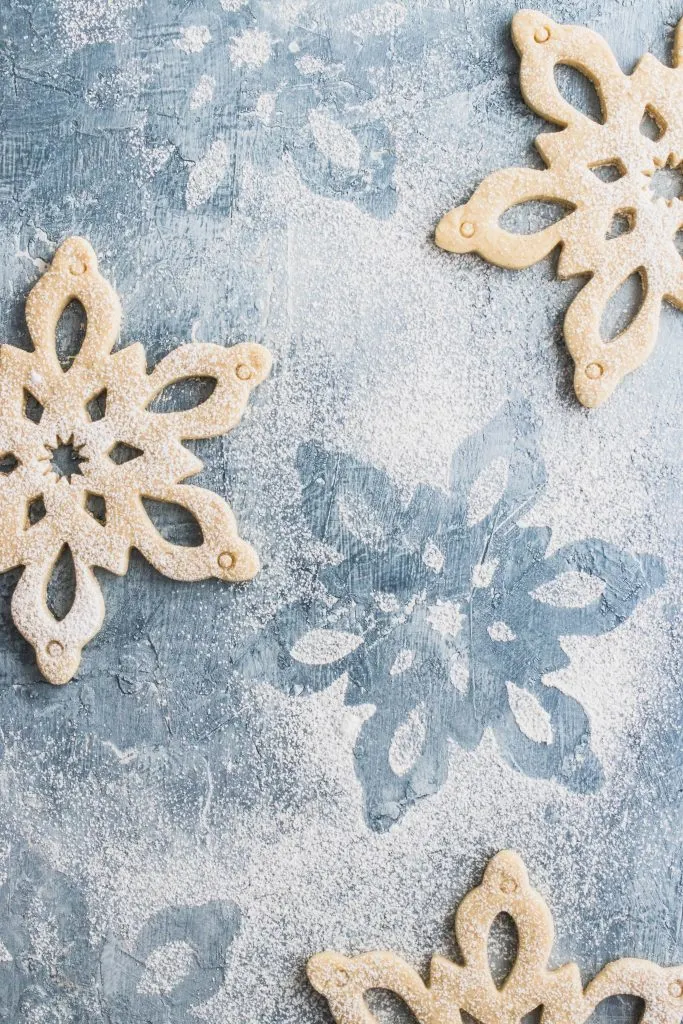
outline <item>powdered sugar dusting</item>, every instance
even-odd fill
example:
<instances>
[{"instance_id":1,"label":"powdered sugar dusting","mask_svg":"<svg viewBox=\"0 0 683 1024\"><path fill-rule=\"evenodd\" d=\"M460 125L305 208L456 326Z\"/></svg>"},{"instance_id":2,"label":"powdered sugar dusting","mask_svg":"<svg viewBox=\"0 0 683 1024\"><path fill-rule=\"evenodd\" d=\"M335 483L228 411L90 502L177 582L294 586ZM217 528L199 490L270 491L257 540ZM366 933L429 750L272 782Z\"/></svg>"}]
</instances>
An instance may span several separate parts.
<instances>
[{"instance_id":1,"label":"powdered sugar dusting","mask_svg":"<svg viewBox=\"0 0 683 1024\"><path fill-rule=\"evenodd\" d=\"M536 742L547 744L551 743L553 739L552 723L549 715L534 695L508 681L506 684L510 706L519 727L525 735Z\"/></svg>"},{"instance_id":2,"label":"powdered sugar dusting","mask_svg":"<svg viewBox=\"0 0 683 1024\"><path fill-rule=\"evenodd\" d=\"M224 343L255 337L276 355L275 369L238 436L209 448L204 462L263 558L263 573L237 593L215 583L161 585L136 555L127 580L110 579L110 627L69 687L43 695L20 648L7 643L0 775L6 852L21 842L83 890L92 949L112 933L131 954L151 915L164 908L233 899L242 909L240 928L214 997L179 1013L215 1024L318 1024L326 1012L303 978L302 963L319 949L394 948L423 972L432 951L453 955L452 913L494 850L511 846L524 855L534 885L549 899L557 925L556 963L575 954L584 972L621 953L681 960L675 930L677 890L680 705L676 610L680 591L675 485L680 455L674 312L664 313L659 353L594 414L577 408L558 326L576 283L556 281L549 262L518 273L500 272L477 257L438 253L430 238L442 212L468 197L485 172L523 162L536 125L519 107L508 11L451 5L355 4L344 25L330 0L243 4L238 0L183 8L182 15L211 27L212 41L192 55L174 45L182 26L153 18L155 5L58 2L59 40L65 50L84 49L88 106L78 110L77 150L63 136L43 173L41 140L25 159L12 132L5 139L13 172L8 229L11 255L5 293L17 303L73 215L101 236L96 247L115 274L131 335L165 353L197 323L197 337ZM521 670L507 688L511 710L467 746L447 741L436 792L427 794L387 833L370 830L355 748L394 707L375 707L371 687L344 674L321 692L283 694L277 646L255 681L239 677L235 653L286 604L321 593L320 567L333 557L302 517L297 447L308 440L387 472L408 503L419 484L449 488L453 452L519 390L537 416L547 483L534 505L499 529L533 528L550 554L578 540L596 536L632 554L660 556L666 562L667 583L608 634L561 638L568 664L543 678L587 709L585 744L600 759L605 779L593 793L569 790L561 781L530 778L504 758L503 730L518 729L542 745L552 742L543 708L530 703ZM425 636L460 646L449 668L455 697L484 698L490 665L467 658L467 621L456 601L425 604ZM642 52L640 19L664 52L662 5L637 15L609 3L599 16L625 67ZM420 740L430 706L400 713L391 742L392 768L408 772L422 757L424 790L434 778L433 748ZM24 914L33 959L55 968L65 1000L63 942L45 908ZM148 956L142 990L160 991L182 977L188 951L172 943ZM474 602L505 589L507 565L490 557L484 535L471 578ZM345 522L380 544L383 524L380 510L348 504ZM101 164L107 192L88 171L122 132L136 188L117 187L129 168L119 157ZM600 597L572 589L566 580L549 593L561 608ZM53 101L78 107L79 54L60 84L74 91ZM377 580L377 613L401 615L405 606ZM213 98L191 107L201 77L215 78ZM99 1023L99 981L82 1016ZM64 123L61 108L40 106L41 123ZM415 673L391 675L398 702ZM117 44L113 72L99 75L111 41ZM242 41L245 30L266 33L268 44ZM327 115L316 137L309 110ZM429 548L427 567L438 573L439 557ZM48 1011L75 1020L61 1002ZM15 932L1 932L11 957Z\"/></svg>"},{"instance_id":3,"label":"powdered sugar dusting","mask_svg":"<svg viewBox=\"0 0 683 1024\"><path fill-rule=\"evenodd\" d=\"M192 91L190 98L190 110L197 110L209 103L213 99L215 88L215 79L209 75L202 75Z\"/></svg>"},{"instance_id":4,"label":"powdered sugar dusting","mask_svg":"<svg viewBox=\"0 0 683 1024\"><path fill-rule=\"evenodd\" d=\"M206 203L214 194L226 175L229 162L229 154L227 144L221 140L214 140L202 158L194 164L189 173L185 196L186 205L188 210L192 210Z\"/></svg>"},{"instance_id":5,"label":"powdered sugar dusting","mask_svg":"<svg viewBox=\"0 0 683 1024\"><path fill-rule=\"evenodd\" d=\"M272 41L268 33L255 29L247 29L239 35L232 38L229 48L230 61L237 67L245 67L251 69L259 68L270 59L272 47Z\"/></svg>"},{"instance_id":6,"label":"powdered sugar dusting","mask_svg":"<svg viewBox=\"0 0 683 1024\"><path fill-rule=\"evenodd\" d=\"M189 25L183 27L178 38L174 41L174 45L184 53L189 54L196 54L200 53L211 39L211 35L207 26L199 25Z\"/></svg>"},{"instance_id":7,"label":"powdered sugar dusting","mask_svg":"<svg viewBox=\"0 0 683 1024\"><path fill-rule=\"evenodd\" d=\"M358 170L360 163L360 147L353 133L348 129L334 120L325 110L316 110L309 111L309 122L316 141L322 152L334 163L350 170Z\"/></svg>"}]
</instances>

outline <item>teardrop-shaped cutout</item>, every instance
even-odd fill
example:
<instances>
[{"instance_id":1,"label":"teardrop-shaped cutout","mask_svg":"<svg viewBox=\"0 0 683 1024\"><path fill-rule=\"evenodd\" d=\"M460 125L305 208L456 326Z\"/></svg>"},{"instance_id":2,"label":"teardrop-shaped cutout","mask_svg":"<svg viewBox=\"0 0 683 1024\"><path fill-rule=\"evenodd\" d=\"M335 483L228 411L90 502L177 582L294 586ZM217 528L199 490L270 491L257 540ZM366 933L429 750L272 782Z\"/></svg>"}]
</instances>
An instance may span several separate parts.
<instances>
[{"instance_id":1,"label":"teardrop-shaped cutout","mask_svg":"<svg viewBox=\"0 0 683 1024\"><path fill-rule=\"evenodd\" d=\"M552 721L550 715L534 695L524 688L507 681L506 686L509 705L516 723L521 732L529 739L536 743L550 745L553 741Z\"/></svg>"},{"instance_id":2,"label":"teardrop-shaped cutout","mask_svg":"<svg viewBox=\"0 0 683 1024\"><path fill-rule=\"evenodd\" d=\"M0 473L4 475L10 475L20 465L19 461L13 453L9 452L0 455Z\"/></svg>"},{"instance_id":3,"label":"teardrop-shaped cutout","mask_svg":"<svg viewBox=\"0 0 683 1024\"><path fill-rule=\"evenodd\" d=\"M636 213L635 209L623 209L615 212L613 216L612 221L605 236L606 240L610 240L619 237L632 231L635 225Z\"/></svg>"},{"instance_id":4,"label":"teardrop-shaped cutout","mask_svg":"<svg viewBox=\"0 0 683 1024\"><path fill-rule=\"evenodd\" d=\"M593 174L603 182L608 184L613 183L626 175L626 170L623 164L616 158L613 160L600 163L589 167Z\"/></svg>"},{"instance_id":5,"label":"teardrop-shaped cutout","mask_svg":"<svg viewBox=\"0 0 683 1024\"><path fill-rule=\"evenodd\" d=\"M107 389L105 388L96 394L86 405L86 411L91 421L93 422L103 419L106 413Z\"/></svg>"},{"instance_id":6,"label":"teardrop-shaped cutout","mask_svg":"<svg viewBox=\"0 0 683 1024\"><path fill-rule=\"evenodd\" d=\"M676 232L674 236L674 244L680 255L683 257L683 227Z\"/></svg>"},{"instance_id":7,"label":"teardrop-shaped cutout","mask_svg":"<svg viewBox=\"0 0 683 1024\"><path fill-rule=\"evenodd\" d=\"M158 532L170 543L187 547L199 547L203 542L203 535L200 524L192 513L184 506L174 502L164 501L143 497L142 502L148 516Z\"/></svg>"},{"instance_id":8,"label":"teardrop-shaped cutout","mask_svg":"<svg viewBox=\"0 0 683 1024\"><path fill-rule=\"evenodd\" d=\"M500 912L492 923L489 932L487 942L489 966L492 978L498 989L502 988L504 983L515 963L519 946L519 938L517 928L513 919L508 913Z\"/></svg>"},{"instance_id":9,"label":"teardrop-shaped cutout","mask_svg":"<svg viewBox=\"0 0 683 1024\"><path fill-rule=\"evenodd\" d=\"M144 454L142 450L134 446L118 441L108 453L110 459L118 465L120 465L138 458Z\"/></svg>"},{"instance_id":10,"label":"teardrop-shaped cutout","mask_svg":"<svg viewBox=\"0 0 683 1024\"><path fill-rule=\"evenodd\" d=\"M40 495L28 502L27 507L27 528L35 525L43 519L47 514L45 505L43 495Z\"/></svg>"},{"instance_id":11,"label":"teardrop-shaped cutout","mask_svg":"<svg viewBox=\"0 0 683 1024\"><path fill-rule=\"evenodd\" d=\"M603 342L607 343L615 340L627 329L639 312L645 299L647 278L645 268L641 267L632 273L613 294L607 302L601 318L600 332Z\"/></svg>"},{"instance_id":12,"label":"teardrop-shaped cutout","mask_svg":"<svg viewBox=\"0 0 683 1024\"><path fill-rule=\"evenodd\" d=\"M23 408L26 418L37 424L40 423L44 410L43 406L33 394L24 388L24 401Z\"/></svg>"},{"instance_id":13,"label":"teardrop-shaped cutout","mask_svg":"<svg viewBox=\"0 0 683 1024\"><path fill-rule=\"evenodd\" d=\"M571 204L545 200L531 200L516 204L507 209L499 218L500 227L511 233L520 234L530 234L538 232L560 221L576 208Z\"/></svg>"},{"instance_id":14,"label":"teardrop-shaped cutout","mask_svg":"<svg viewBox=\"0 0 683 1024\"><path fill-rule=\"evenodd\" d=\"M167 412L186 411L197 407L205 402L213 393L217 384L217 378L209 376L197 376L186 378L170 383L157 395L150 402L147 407L149 411L162 414Z\"/></svg>"},{"instance_id":15,"label":"teardrop-shaped cutout","mask_svg":"<svg viewBox=\"0 0 683 1024\"><path fill-rule=\"evenodd\" d=\"M540 585L531 592L531 596L537 600L555 607L568 608L574 608L585 607L600 599L604 592L606 585L603 579L596 575L578 570L569 570Z\"/></svg>"},{"instance_id":16,"label":"teardrop-shaped cutout","mask_svg":"<svg viewBox=\"0 0 683 1024\"><path fill-rule=\"evenodd\" d=\"M667 126L665 121L656 109L650 105L646 105L639 128L641 134L653 141L657 141L662 137L666 130Z\"/></svg>"},{"instance_id":17,"label":"teardrop-shaped cutout","mask_svg":"<svg viewBox=\"0 0 683 1024\"><path fill-rule=\"evenodd\" d=\"M499 457L491 461L482 471L473 484L468 497L468 525L472 526L481 521L489 515L500 500L506 489L508 476L508 462L504 459Z\"/></svg>"},{"instance_id":18,"label":"teardrop-shaped cutout","mask_svg":"<svg viewBox=\"0 0 683 1024\"><path fill-rule=\"evenodd\" d=\"M300 636L291 649L290 654L294 660L307 665L319 665L332 664L354 651L363 641L362 635L339 630L325 629L314 629Z\"/></svg>"},{"instance_id":19,"label":"teardrop-shaped cutout","mask_svg":"<svg viewBox=\"0 0 683 1024\"><path fill-rule=\"evenodd\" d=\"M197 953L189 943L181 940L168 942L154 949L147 958L144 971L135 991L141 995L169 998L175 989L191 974L197 963Z\"/></svg>"},{"instance_id":20,"label":"teardrop-shaped cutout","mask_svg":"<svg viewBox=\"0 0 683 1024\"><path fill-rule=\"evenodd\" d=\"M85 445L75 445L73 435L64 443L58 436L56 447L48 446L51 453L50 465L53 473L59 478L64 478L69 481L75 475L79 476L83 475L82 464L89 462L88 457L80 454Z\"/></svg>"},{"instance_id":21,"label":"teardrop-shaped cutout","mask_svg":"<svg viewBox=\"0 0 683 1024\"><path fill-rule=\"evenodd\" d=\"M388 758L391 769L398 776L404 776L413 768L422 754L426 743L426 728L422 713L420 708L413 708L405 721L398 726L393 735L388 754Z\"/></svg>"},{"instance_id":22,"label":"teardrop-shaped cutout","mask_svg":"<svg viewBox=\"0 0 683 1024\"><path fill-rule=\"evenodd\" d=\"M73 606L76 590L76 572L72 554L69 546L65 544L62 548L53 566L46 590L46 604L52 614L57 621L63 620Z\"/></svg>"},{"instance_id":23,"label":"teardrop-shaped cutout","mask_svg":"<svg viewBox=\"0 0 683 1024\"><path fill-rule=\"evenodd\" d=\"M400 996L388 989L372 989L365 992L365 1000L372 1016L372 1020L382 1024L419 1024L418 1020Z\"/></svg>"},{"instance_id":24,"label":"teardrop-shaped cutout","mask_svg":"<svg viewBox=\"0 0 683 1024\"><path fill-rule=\"evenodd\" d=\"M106 505L105 498L101 495L89 491L86 496L85 507L89 514L98 522L102 525L106 525Z\"/></svg>"},{"instance_id":25,"label":"teardrop-shaped cutout","mask_svg":"<svg viewBox=\"0 0 683 1024\"><path fill-rule=\"evenodd\" d=\"M542 1004L520 1018L520 1024L541 1024L543 1017L543 1006Z\"/></svg>"},{"instance_id":26,"label":"teardrop-shaped cutout","mask_svg":"<svg viewBox=\"0 0 683 1024\"><path fill-rule=\"evenodd\" d=\"M56 353L63 370L68 371L80 349L84 340L87 327L87 314L81 302L74 298L65 308L58 322L56 330Z\"/></svg>"},{"instance_id":27,"label":"teardrop-shaped cutout","mask_svg":"<svg viewBox=\"0 0 683 1024\"><path fill-rule=\"evenodd\" d=\"M586 1018L585 1024L613 1024L617 1021L621 1024L639 1024L645 1013L645 1002L641 997L630 995L613 995L601 1001L594 1009L590 1016Z\"/></svg>"},{"instance_id":28,"label":"teardrop-shaped cutout","mask_svg":"<svg viewBox=\"0 0 683 1024\"><path fill-rule=\"evenodd\" d=\"M584 72L571 64L559 63L554 67L554 76L557 87L564 99L575 109L593 121L601 124L605 122L604 112L598 89L595 82Z\"/></svg>"}]
</instances>

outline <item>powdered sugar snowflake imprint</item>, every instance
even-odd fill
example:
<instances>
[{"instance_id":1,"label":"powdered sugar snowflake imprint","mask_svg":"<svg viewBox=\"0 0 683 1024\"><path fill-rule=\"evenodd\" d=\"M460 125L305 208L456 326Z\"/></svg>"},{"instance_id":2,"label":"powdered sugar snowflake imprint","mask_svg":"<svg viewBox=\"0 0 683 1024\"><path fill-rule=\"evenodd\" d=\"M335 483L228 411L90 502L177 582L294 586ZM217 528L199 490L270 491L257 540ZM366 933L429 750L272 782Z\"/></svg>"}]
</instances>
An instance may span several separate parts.
<instances>
[{"instance_id":1,"label":"powdered sugar snowflake imprint","mask_svg":"<svg viewBox=\"0 0 683 1024\"><path fill-rule=\"evenodd\" d=\"M584 793L600 786L602 769L590 747L590 722L581 704L551 684L546 675L570 664L559 638L570 634L597 635L617 627L664 578L659 559L633 555L597 538L570 543L546 557L552 530L518 524L540 495L547 481L534 418L526 402L514 399L481 432L468 438L453 455L450 491L419 485L406 505L388 474L340 453L330 453L309 442L298 450L304 513L314 537L336 552L336 563L317 567L317 581L325 591L320 598L287 605L241 654L239 669L295 694L318 691L347 674L346 703L375 706L363 725L355 746L356 768L364 789L369 823L376 829L388 828L417 800L436 792L446 779L449 739L472 749L490 728L505 759L520 772L551 778Z\"/></svg>"},{"instance_id":2,"label":"powdered sugar snowflake imprint","mask_svg":"<svg viewBox=\"0 0 683 1024\"><path fill-rule=\"evenodd\" d=\"M121 936L111 925L105 938L90 926L86 893L75 879L58 870L27 844L16 843L4 865L8 873L0 888L0 1020L44 1020L43 1010L47 1002L56 1018L79 1024L88 1024L95 1019L93 1005L110 1024L124 1024L143 1020L149 1024L182 1024L217 993L223 983L233 943L241 928L241 910L231 900L214 900L196 905L168 905L149 916L135 936Z\"/></svg>"}]
</instances>

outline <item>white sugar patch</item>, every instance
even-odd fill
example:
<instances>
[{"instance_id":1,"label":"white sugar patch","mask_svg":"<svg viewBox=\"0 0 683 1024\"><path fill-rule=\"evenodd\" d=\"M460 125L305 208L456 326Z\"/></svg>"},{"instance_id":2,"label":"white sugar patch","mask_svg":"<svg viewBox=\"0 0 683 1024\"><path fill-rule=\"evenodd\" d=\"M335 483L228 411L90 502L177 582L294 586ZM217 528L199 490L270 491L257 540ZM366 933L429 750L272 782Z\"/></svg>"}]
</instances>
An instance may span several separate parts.
<instances>
[{"instance_id":1,"label":"white sugar patch","mask_svg":"<svg viewBox=\"0 0 683 1024\"><path fill-rule=\"evenodd\" d=\"M499 642L510 642L516 639L515 634L505 622L499 620L492 623L487 627L487 631L492 640Z\"/></svg>"},{"instance_id":2,"label":"white sugar patch","mask_svg":"<svg viewBox=\"0 0 683 1024\"><path fill-rule=\"evenodd\" d=\"M145 970L137 987L137 993L145 995L167 995L187 976L196 964L196 954L192 947L185 941L172 941L152 951L146 962Z\"/></svg>"},{"instance_id":3,"label":"white sugar patch","mask_svg":"<svg viewBox=\"0 0 683 1024\"><path fill-rule=\"evenodd\" d=\"M405 722L398 726L391 741L388 756L390 766L397 775L402 776L412 769L423 751L426 740L426 728L420 708L413 708L409 714Z\"/></svg>"},{"instance_id":4,"label":"white sugar patch","mask_svg":"<svg viewBox=\"0 0 683 1024\"><path fill-rule=\"evenodd\" d=\"M402 649L397 655L390 669L390 676L396 676L402 674L410 668L414 662L415 654L414 650L406 649Z\"/></svg>"},{"instance_id":5,"label":"white sugar patch","mask_svg":"<svg viewBox=\"0 0 683 1024\"><path fill-rule=\"evenodd\" d=\"M130 16L133 11L142 6L142 0L57 0L57 18L61 34L67 50L74 51L88 45L119 42L125 39L129 34Z\"/></svg>"},{"instance_id":6,"label":"white sugar patch","mask_svg":"<svg viewBox=\"0 0 683 1024\"><path fill-rule=\"evenodd\" d=\"M395 595L391 593L381 592L375 592L373 595L375 601L378 607L382 612L389 613L398 613L400 610L400 603Z\"/></svg>"},{"instance_id":7,"label":"white sugar patch","mask_svg":"<svg viewBox=\"0 0 683 1024\"><path fill-rule=\"evenodd\" d=\"M485 588L489 586L493 580L497 568L499 563L499 559L493 558L484 561L475 565L472 571L472 585L476 588Z\"/></svg>"},{"instance_id":8,"label":"white sugar patch","mask_svg":"<svg viewBox=\"0 0 683 1024\"><path fill-rule=\"evenodd\" d=\"M131 150L138 158L148 178L152 178L165 166L173 153L174 149L172 145L148 146L145 139L144 125L132 129L128 137Z\"/></svg>"},{"instance_id":9,"label":"white sugar patch","mask_svg":"<svg viewBox=\"0 0 683 1024\"><path fill-rule=\"evenodd\" d=\"M229 154L227 144L220 140L216 140L211 145L203 158L195 163L189 174L185 197L188 210L192 210L206 203L214 194L227 173L229 161Z\"/></svg>"},{"instance_id":10,"label":"white sugar patch","mask_svg":"<svg viewBox=\"0 0 683 1024\"><path fill-rule=\"evenodd\" d=\"M293 659L302 663L312 665L319 665L333 663L355 650L362 642L362 638L356 634L328 629L315 629L310 631L296 641L290 652Z\"/></svg>"},{"instance_id":11,"label":"white sugar patch","mask_svg":"<svg viewBox=\"0 0 683 1024\"><path fill-rule=\"evenodd\" d=\"M319 58L312 55L306 54L294 62L300 73L307 76L321 73L326 67L325 62Z\"/></svg>"},{"instance_id":12,"label":"white sugar patch","mask_svg":"<svg viewBox=\"0 0 683 1024\"><path fill-rule=\"evenodd\" d=\"M551 719L549 714L533 694L509 681L506 685L510 707L519 728L528 738L538 743L548 744L552 743L553 735Z\"/></svg>"},{"instance_id":13,"label":"white sugar patch","mask_svg":"<svg viewBox=\"0 0 683 1024\"><path fill-rule=\"evenodd\" d=\"M363 542L370 546L382 546L384 542L384 525L381 515L381 511L375 507L363 492L348 492L338 503L339 514L344 526Z\"/></svg>"},{"instance_id":14,"label":"white sugar patch","mask_svg":"<svg viewBox=\"0 0 683 1024\"><path fill-rule=\"evenodd\" d=\"M264 65L270 58L272 50L272 42L268 33L257 29L247 29L239 35L232 37L229 49L230 61L237 67L245 67L249 69L255 69Z\"/></svg>"},{"instance_id":15,"label":"white sugar patch","mask_svg":"<svg viewBox=\"0 0 683 1024\"><path fill-rule=\"evenodd\" d=\"M571 570L558 576L536 588L532 593L533 597L545 603L559 607L582 607L599 599L605 591L604 581L597 576L585 572Z\"/></svg>"},{"instance_id":16,"label":"white sugar patch","mask_svg":"<svg viewBox=\"0 0 683 1024\"><path fill-rule=\"evenodd\" d=\"M406 7L402 3L384 2L353 15L349 20L349 26L352 31L362 36L379 35L391 32L398 28L405 20L407 13Z\"/></svg>"},{"instance_id":17,"label":"white sugar patch","mask_svg":"<svg viewBox=\"0 0 683 1024\"><path fill-rule=\"evenodd\" d=\"M422 556L424 564L437 573L441 572L443 568L445 560L445 556L439 547L431 540L426 545Z\"/></svg>"},{"instance_id":18,"label":"white sugar patch","mask_svg":"<svg viewBox=\"0 0 683 1024\"><path fill-rule=\"evenodd\" d=\"M184 53L189 54L196 54L201 52L211 39L211 35L207 26L199 25L188 25L181 28L179 37L174 41L174 45Z\"/></svg>"},{"instance_id":19,"label":"white sugar patch","mask_svg":"<svg viewBox=\"0 0 683 1024\"><path fill-rule=\"evenodd\" d=\"M450 682L457 691L462 694L467 694L469 688L470 670L468 656L463 652L456 652L452 658L449 670L449 674Z\"/></svg>"},{"instance_id":20,"label":"white sugar patch","mask_svg":"<svg viewBox=\"0 0 683 1024\"><path fill-rule=\"evenodd\" d=\"M260 95L257 99L254 112L256 117L264 124L270 124L272 120L276 105L276 94L267 92Z\"/></svg>"},{"instance_id":21,"label":"white sugar patch","mask_svg":"<svg viewBox=\"0 0 683 1024\"><path fill-rule=\"evenodd\" d=\"M191 110L197 110L209 103L213 98L216 84L215 80L212 76L204 74L199 79L191 93L189 105Z\"/></svg>"},{"instance_id":22,"label":"white sugar patch","mask_svg":"<svg viewBox=\"0 0 683 1024\"><path fill-rule=\"evenodd\" d=\"M427 619L432 628L443 635L454 638L458 636L466 620L466 616L461 612L459 603L455 602L438 600L434 605L429 606L427 613Z\"/></svg>"},{"instance_id":23,"label":"white sugar patch","mask_svg":"<svg viewBox=\"0 0 683 1024\"><path fill-rule=\"evenodd\" d=\"M309 111L309 123L314 137L318 146L322 152L331 162L349 170L357 171L360 167L361 157L361 151L359 143L353 133L347 128L331 118L326 111L319 109Z\"/></svg>"}]
</instances>

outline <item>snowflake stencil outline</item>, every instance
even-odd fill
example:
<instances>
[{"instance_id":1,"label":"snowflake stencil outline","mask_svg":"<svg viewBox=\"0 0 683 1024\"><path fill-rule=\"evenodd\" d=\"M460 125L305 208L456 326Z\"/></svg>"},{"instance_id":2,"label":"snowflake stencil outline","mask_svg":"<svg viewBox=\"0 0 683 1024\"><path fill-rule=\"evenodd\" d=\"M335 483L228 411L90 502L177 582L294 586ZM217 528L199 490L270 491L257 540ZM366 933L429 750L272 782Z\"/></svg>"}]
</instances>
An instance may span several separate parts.
<instances>
[{"instance_id":1,"label":"snowflake stencil outline","mask_svg":"<svg viewBox=\"0 0 683 1024\"><path fill-rule=\"evenodd\" d=\"M661 559L646 555L635 556L597 537L573 542L545 557L551 538L551 528L520 526L517 520L532 507L547 483L538 441L538 425L527 402L513 397L481 431L467 438L453 454L449 492L419 484L406 504L388 474L342 453L327 452L312 442L301 444L298 455L303 511L314 538L338 554L338 563L317 566L316 581L324 595L289 604L237 654L236 668L250 678L263 679L291 694L316 693L346 675L346 705L374 705L374 710L360 728L354 751L355 768L362 785L368 824L379 831L390 827L419 799L437 792L447 779L450 740L469 750L475 748L489 728L506 763L532 777L551 778L580 793L596 790L603 780L602 766L590 747L590 723L583 706L544 677L571 664L558 639L568 634L599 635L618 626L665 579ZM578 607L558 607L532 595L568 572L603 582L600 595ZM484 517L468 525L468 498L477 479L497 459L508 463L504 490ZM345 520L342 505L357 503L359 494L383 521L383 537L380 545L360 539ZM532 700L537 713L549 721L553 739L548 743L524 732L506 686L510 681ZM391 745L418 713L424 737L418 756L402 775L392 769ZM346 643L346 650L304 660L299 651L312 635L324 640L321 630ZM502 622L514 639L493 639ZM464 629L452 626L456 614ZM466 682L458 670L465 664Z\"/></svg>"},{"instance_id":2,"label":"snowflake stencil outline","mask_svg":"<svg viewBox=\"0 0 683 1024\"><path fill-rule=\"evenodd\" d=\"M146 919L131 942L112 929L103 937L92 929L85 891L76 879L59 870L26 843L13 844L6 862L7 876L0 886L0 1016L7 1021L27 1020L48 1003L53 1011L76 1024L91 1024L94 1019L120 1024L144 1020L148 1024L183 1024L194 1011L209 1002L221 988L230 965L231 948L240 931L242 918L240 907L231 899L218 899L194 905L174 904L164 906ZM153 960L181 943L189 955L170 986L154 986ZM42 935L36 924L43 924Z\"/></svg>"}]
</instances>

